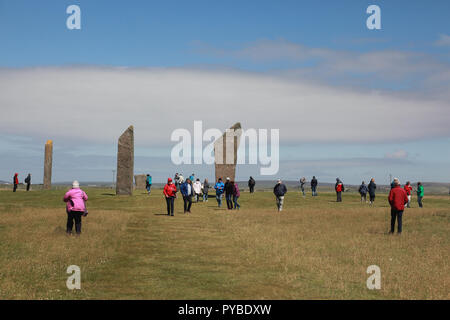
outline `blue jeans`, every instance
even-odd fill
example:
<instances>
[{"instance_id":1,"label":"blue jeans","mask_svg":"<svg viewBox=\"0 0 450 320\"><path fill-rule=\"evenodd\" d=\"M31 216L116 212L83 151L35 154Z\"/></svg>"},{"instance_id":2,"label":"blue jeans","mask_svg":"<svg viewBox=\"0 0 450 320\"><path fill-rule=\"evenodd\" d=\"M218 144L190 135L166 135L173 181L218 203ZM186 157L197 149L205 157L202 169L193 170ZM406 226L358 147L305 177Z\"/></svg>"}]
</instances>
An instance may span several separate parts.
<instances>
[{"instance_id":1,"label":"blue jeans","mask_svg":"<svg viewBox=\"0 0 450 320\"><path fill-rule=\"evenodd\" d=\"M146 188L149 194L151 191L151 184L148 184L146 187Z\"/></svg>"},{"instance_id":2,"label":"blue jeans","mask_svg":"<svg viewBox=\"0 0 450 320\"><path fill-rule=\"evenodd\" d=\"M317 196L316 188L318 187L312 187L312 196Z\"/></svg>"},{"instance_id":3,"label":"blue jeans","mask_svg":"<svg viewBox=\"0 0 450 320\"><path fill-rule=\"evenodd\" d=\"M233 207L232 194L226 194L226 198L227 208L229 209L233 209Z\"/></svg>"},{"instance_id":4,"label":"blue jeans","mask_svg":"<svg viewBox=\"0 0 450 320\"><path fill-rule=\"evenodd\" d=\"M208 193L203 193L203 201L207 201L208 199Z\"/></svg>"},{"instance_id":5,"label":"blue jeans","mask_svg":"<svg viewBox=\"0 0 450 320\"><path fill-rule=\"evenodd\" d=\"M216 199L218 203L218 206L221 207L222 203L222 198L223 194L216 194Z\"/></svg>"},{"instance_id":6,"label":"blue jeans","mask_svg":"<svg viewBox=\"0 0 450 320\"><path fill-rule=\"evenodd\" d=\"M238 202L239 197L237 196L233 196L234 208L234 209L238 208L239 210L240 206Z\"/></svg>"}]
</instances>

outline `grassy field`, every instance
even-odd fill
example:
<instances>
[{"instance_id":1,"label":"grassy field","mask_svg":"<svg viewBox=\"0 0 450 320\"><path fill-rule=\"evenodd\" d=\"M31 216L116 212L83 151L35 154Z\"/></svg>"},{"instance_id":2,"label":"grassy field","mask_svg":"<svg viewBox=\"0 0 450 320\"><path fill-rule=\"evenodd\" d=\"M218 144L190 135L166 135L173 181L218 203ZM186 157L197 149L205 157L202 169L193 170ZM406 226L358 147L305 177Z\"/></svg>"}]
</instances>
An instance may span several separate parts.
<instances>
[{"instance_id":1,"label":"grassy field","mask_svg":"<svg viewBox=\"0 0 450 320\"><path fill-rule=\"evenodd\" d=\"M237 211L218 210L215 198L206 203L193 204L192 214L184 216L181 199L176 200L174 217L165 216L165 203L160 190L153 190L151 197L138 190L132 197L115 197L111 189L87 188L89 216L83 220L83 233L81 237L69 237L65 235L66 212L62 198L65 190L21 192L0 191L0 299L450 299L450 202L448 196L426 196L422 210L413 201L413 208L406 210L404 216L404 231L401 236L387 235L390 216L385 194L379 195L374 207L360 203L358 194L344 194L344 203L336 203L333 193L319 193L319 198L301 197L298 192L290 191L285 198L285 211L277 214L274 198L270 192L242 193L240 201L242 209ZM82 289L70 291L66 287L66 270L69 265L77 265L81 267ZM374 264L381 268L381 290L368 290L366 268Z\"/></svg>"}]
</instances>

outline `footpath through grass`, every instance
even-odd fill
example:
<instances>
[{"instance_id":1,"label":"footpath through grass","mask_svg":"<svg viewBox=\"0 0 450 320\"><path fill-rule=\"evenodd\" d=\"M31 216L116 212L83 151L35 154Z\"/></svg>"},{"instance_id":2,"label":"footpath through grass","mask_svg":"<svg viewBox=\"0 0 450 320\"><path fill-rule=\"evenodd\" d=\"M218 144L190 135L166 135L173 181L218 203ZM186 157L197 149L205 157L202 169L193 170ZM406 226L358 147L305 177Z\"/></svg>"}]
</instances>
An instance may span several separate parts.
<instances>
[{"instance_id":1,"label":"footpath through grass","mask_svg":"<svg viewBox=\"0 0 450 320\"><path fill-rule=\"evenodd\" d=\"M429 196L425 198L425 209L418 209L416 203L404 213L404 233L400 236L387 236L390 217L385 195L379 195L373 208L360 202L357 194L344 194L344 203L336 203L334 193L320 193L318 198L303 197L296 191L290 191L285 198L285 211L276 213L274 197L270 192L242 193L240 201L242 209L238 211L219 210L214 197L207 203L193 204L192 214L184 216L181 199L176 200L175 217L165 216L165 203L160 190L153 190L151 197L137 190L133 197L116 197L111 189L87 188L89 216L83 220L83 233L81 237L66 237L65 232L66 213L62 199L65 190L21 192L0 191L0 299L362 299L449 299L450 285L449 251L450 247L450 202L448 196ZM81 269L82 289L71 291L66 288L66 270L69 265L78 265ZM381 290L366 289L367 267L374 264L381 268Z\"/></svg>"}]
</instances>

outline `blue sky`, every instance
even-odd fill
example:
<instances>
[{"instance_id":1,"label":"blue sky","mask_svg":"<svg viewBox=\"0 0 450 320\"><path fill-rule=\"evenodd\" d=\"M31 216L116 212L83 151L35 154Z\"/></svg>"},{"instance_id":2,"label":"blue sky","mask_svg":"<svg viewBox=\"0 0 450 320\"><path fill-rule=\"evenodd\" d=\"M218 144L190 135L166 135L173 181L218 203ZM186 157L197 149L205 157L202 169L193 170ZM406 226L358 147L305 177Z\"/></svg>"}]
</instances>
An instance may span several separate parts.
<instances>
[{"instance_id":1,"label":"blue sky","mask_svg":"<svg viewBox=\"0 0 450 320\"><path fill-rule=\"evenodd\" d=\"M55 181L78 180L109 180L115 165L116 139L129 124L136 124L136 172L154 172L155 181L162 180L176 169L167 165L171 149L170 132L179 127L191 128L193 120L204 120L206 126L223 129L240 120L243 127L280 128L280 176L287 180L315 174L328 182L339 176L350 184L374 176L383 180L388 172L406 179L449 182L450 172L447 168L450 158L450 131L445 124L450 120L450 1L205 1L0 1L0 89L0 111L2 115L0 123L0 180L10 180L14 172L33 172L36 181L42 180L43 144L51 137L55 142ZM365 9L373 3L381 7L381 30L367 30ZM74 3L81 7L81 30L68 30L66 8ZM177 170L192 171L213 178L213 167L186 167ZM249 174L258 176L257 168L238 168L238 177L245 180Z\"/></svg>"}]
</instances>

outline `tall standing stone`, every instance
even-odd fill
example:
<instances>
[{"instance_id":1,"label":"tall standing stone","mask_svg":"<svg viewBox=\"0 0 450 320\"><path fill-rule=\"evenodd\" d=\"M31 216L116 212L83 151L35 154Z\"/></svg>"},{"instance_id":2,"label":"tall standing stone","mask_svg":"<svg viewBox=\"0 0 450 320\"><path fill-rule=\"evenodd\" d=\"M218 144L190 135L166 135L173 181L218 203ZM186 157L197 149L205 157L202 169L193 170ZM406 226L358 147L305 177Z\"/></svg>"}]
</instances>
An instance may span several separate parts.
<instances>
[{"instance_id":1,"label":"tall standing stone","mask_svg":"<svg viewBox=\"0 0 450 320\"><path fill-rule=\"evenodd\" d=\"M135 175L134 178L135 182L135 186L137 190L145 190L146 188L146 181L147 177L146 174L141 174L139 175Z\"/></svg>"},{"instance_id":2,"label":"tall standing stone","mask_svg":"<svg viewBox=\"0 0 450 320\"><path fill-rule=\"evenodd\" d=\"M132 195L133 187L134 161L134 129L131 125L120 137L118 141L117 167L116 190L116 195Z\"/></svg>"},{"instance_id":3,"label":"tall standing stone","mask_svg":"<svg viewBox=\"0 0 450 320\"><path fill-rule=\"evenodd\" d=\"M237 151L239 146L241 134L242 134L241 124L238 122L225 132L220 138L216 140L214 144L215 164L215 175L216 181L221 177L224 181L228 176L233 182L235 178L237 158Z\"/></svg>"},{"instance_id":4,"label":"tall standing stone","mask_svg":"<svg viewBox=\"0 0 450 320\"><path fill-rule=\"evenodd\" d=\"M53 144L52 140L48 140L45 145L44 167L44 171L43 188L47 190L51 189L52 173L52 162L53 148Z\"/></svg>"}]
</instances>

